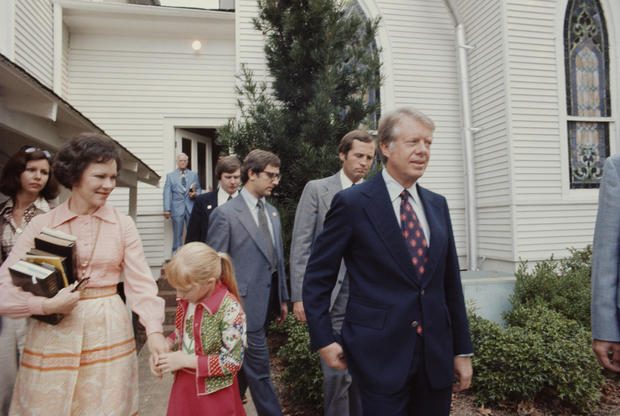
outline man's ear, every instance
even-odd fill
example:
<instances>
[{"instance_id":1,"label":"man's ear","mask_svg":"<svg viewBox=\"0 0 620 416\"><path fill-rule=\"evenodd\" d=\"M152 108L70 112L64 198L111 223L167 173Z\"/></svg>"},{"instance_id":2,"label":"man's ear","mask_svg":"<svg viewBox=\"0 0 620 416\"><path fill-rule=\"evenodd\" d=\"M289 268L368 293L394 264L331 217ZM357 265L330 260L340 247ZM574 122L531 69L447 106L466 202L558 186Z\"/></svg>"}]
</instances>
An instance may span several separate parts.
<instances>
[{"instance_id":1,"label":"man's ear","mask_svg":"<svg viewBox=\"0 0 620 416\"><path fill-rule=\"evenodd\" d=\"M346 159L347 158L345 153L341 152L339 152L339 159L343 164Z\"/></svg>"},{"instance_id":2,"label":"man's ear","mask_svg":"<svg viewBox=\"0 0 620 416\"><path fill-rule=\"evenodd\" d=\"M389 154L389 143L383 142L381 142L380 141L378 150L379 154L385 157L387 157Z\"/></svg>"}]
</instances>

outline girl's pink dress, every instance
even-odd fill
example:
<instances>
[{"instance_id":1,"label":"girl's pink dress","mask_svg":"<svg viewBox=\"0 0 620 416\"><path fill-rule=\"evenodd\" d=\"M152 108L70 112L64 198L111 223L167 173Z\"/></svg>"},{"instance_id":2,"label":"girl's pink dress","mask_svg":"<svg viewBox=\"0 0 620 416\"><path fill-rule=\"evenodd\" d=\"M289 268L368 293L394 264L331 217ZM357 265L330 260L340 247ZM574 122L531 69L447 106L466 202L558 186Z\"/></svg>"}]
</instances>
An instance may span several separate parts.
<instances>
[{"instance_id":1,"label":"girl's pink dress","mask_svg":"<svg viewBox=\"0 0 620 416\"><path fill-rule=\"evenodd\" d=\"M231 386L203 396L198 396L196 389L196 374L185 370L181 370L176 372L174 383L171 392L167 414L167 416L187 416L191 415L210 416L246 416L240 396L237 379L235 375L233 385Z\"/></svg>"}]
</instances>

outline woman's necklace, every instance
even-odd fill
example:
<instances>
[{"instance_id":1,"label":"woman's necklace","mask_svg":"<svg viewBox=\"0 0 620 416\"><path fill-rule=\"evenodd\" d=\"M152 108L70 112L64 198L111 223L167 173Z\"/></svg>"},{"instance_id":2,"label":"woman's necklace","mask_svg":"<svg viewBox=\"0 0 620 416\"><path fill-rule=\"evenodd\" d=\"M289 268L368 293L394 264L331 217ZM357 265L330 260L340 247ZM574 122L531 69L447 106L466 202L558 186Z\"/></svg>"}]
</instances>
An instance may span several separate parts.
<instances>
[{"instance_id":1,"label":"woman's necklace","mask_svg":"<svg viewBox=\"0 0 620 416\"><path fill-rule=\"evenodd\" d=\"M80 269L80 280L85 278L86 272L91 263L97 243L100 232L101 224L101 220L97 217L97 229L95 239L89 256L86 261L80 262L79 257L77 253L77 246L76 249L76 255ZM71 221L68 222L70 234L74 235L73 234L71 225Z\"/></svg>"}]
</instances>

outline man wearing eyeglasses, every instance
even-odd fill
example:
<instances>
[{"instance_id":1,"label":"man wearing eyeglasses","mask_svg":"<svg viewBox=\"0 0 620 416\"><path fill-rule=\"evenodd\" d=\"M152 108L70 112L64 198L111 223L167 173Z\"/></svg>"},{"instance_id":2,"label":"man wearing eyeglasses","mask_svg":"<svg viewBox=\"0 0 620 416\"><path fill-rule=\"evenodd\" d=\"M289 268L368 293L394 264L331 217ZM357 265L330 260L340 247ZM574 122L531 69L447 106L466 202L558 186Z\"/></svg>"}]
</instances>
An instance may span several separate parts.
<instances>
[{"instance_id":1,"label":"man wearing eyeglasses","mask_svg":"<svg viewBox=\"0 0 620 416\"><path fill-rule=\"evenodd\" d=\"M280 159L272 153L257 149L250 152L246 157L241 168L241 174L244 185L238 197L223 205L217 207L211 214L206 243L218 251L226 252L231 256L235 271L239 292L247 317L247 334L248 346L245 352L243 365L239 375L239 384L241 397L245 394L245 390L250 387L252 398L259 416L282 415L280 404L270 377L269 355L267 347L265 329L269 321L274 318L280 324L286 320L288 295L284 264L281 224L278 211L265 200L280 181Z\"/></svg>"}]
</instances>

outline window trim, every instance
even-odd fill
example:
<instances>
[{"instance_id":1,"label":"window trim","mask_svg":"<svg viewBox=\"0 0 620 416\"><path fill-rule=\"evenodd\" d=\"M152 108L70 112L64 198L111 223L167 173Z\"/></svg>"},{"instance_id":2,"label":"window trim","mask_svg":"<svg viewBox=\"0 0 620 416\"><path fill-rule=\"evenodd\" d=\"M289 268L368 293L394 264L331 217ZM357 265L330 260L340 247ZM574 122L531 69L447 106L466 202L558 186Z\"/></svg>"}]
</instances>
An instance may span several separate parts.
<instances>
[{"instance_id":1,"label":"window trim","mask_svg":"<svg viewBox=\"0 0 620 416\"><path fill-rule=\"evenodd\" d=\"M608 77L609 78L611 117L568 116L567 111L566 80L566 63L564 41L564 22L568 0L558 1L556 13L556 56L558 79L558 107L559 111L558 126L560 146L561 177L562 197L563 201L591 203L598 200L598 188L571 188L568 137L568 125L569 121L596 122L607 122L609 127L609 147L610 155L614 154L620 147L620 130L617 115L620 105L620 76L618 61L619 57L617 49L620 44L620 32L616 27L615 22L620 22L620 4L614 5L608 0L598 0L605 17L608 41L609 69Z\"/></svg>"}]
</instances>

